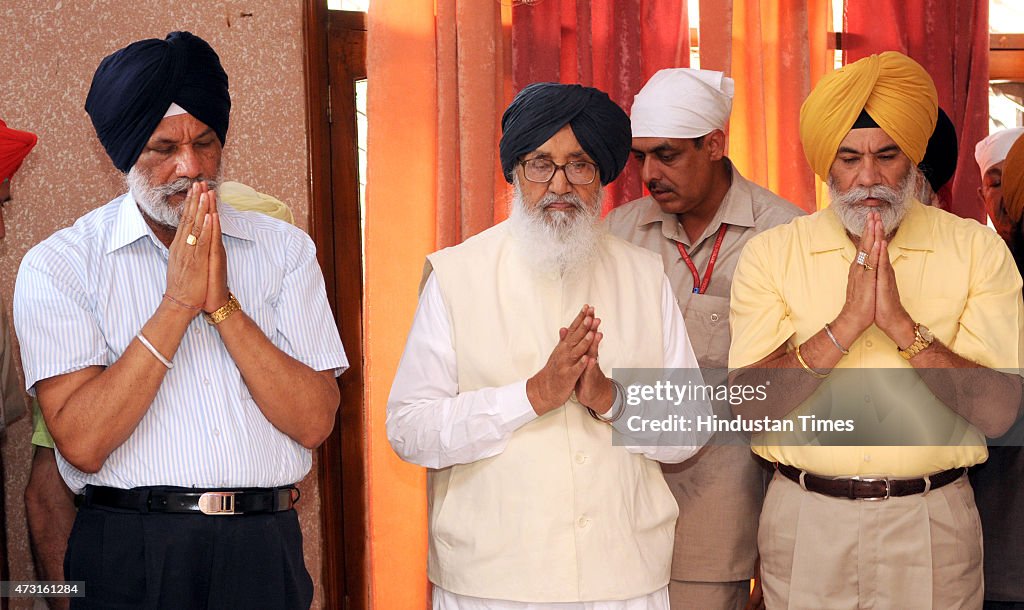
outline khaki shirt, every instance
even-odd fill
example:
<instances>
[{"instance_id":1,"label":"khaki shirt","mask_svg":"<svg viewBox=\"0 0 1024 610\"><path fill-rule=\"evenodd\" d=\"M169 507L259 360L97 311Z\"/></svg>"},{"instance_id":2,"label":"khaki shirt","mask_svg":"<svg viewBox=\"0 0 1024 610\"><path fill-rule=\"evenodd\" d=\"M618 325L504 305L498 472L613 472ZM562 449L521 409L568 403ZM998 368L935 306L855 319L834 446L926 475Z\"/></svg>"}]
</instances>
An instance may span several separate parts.
<instances>
[{"instance_id":1,"label":"khaki shirt","mask_svg":"<svg viewBox=\"0 0 1024 610\"><path fill-rule=\"evenodd\" d=\"M661 255L665 271L676 294L696 356L702 368L724 368L728 366L730 293L733 275L741 251L751 237L769 228L785 223L806 212L771 192L747 180L731 165L732 183L713 219L700 237L692 244L675 215L663 213L654 198L645 197L619 207L607 215L606 222L610 233ZM680 255L676 243L682 243L703 280L719 229L723 223L730 225L725 235L706 293L699 295L693 294L693 275Z\"/></svg>"},{"instance_id":2,"label":"khaki shirt","mask_svg":"<svg viewBox=\"0 0 1024 610\"><path fill-rule=\"evenodd\" d=\"M612 210L605 220L611 233L661 255L664 268L677 297L693 349L702 368L724 369L728 365L730 293L733 273L743 247L755 234L804 214L803 210L744 178L731 164L732 183L713 219L700 237L692 244L675 215L663 213L655 200L647 196ZM765 486L765 472L746 446L727 446L712 440L697 456L681 464L663 465L664 476L680 507L671 577L679 581L727 582L752 578L755 572L757 524ZM676 244L683 243L702 280L721 224L729 224L705 295L692 294L694 279ZM705 378L709 384L724 381Z\"/></svg>"}]
</instances>

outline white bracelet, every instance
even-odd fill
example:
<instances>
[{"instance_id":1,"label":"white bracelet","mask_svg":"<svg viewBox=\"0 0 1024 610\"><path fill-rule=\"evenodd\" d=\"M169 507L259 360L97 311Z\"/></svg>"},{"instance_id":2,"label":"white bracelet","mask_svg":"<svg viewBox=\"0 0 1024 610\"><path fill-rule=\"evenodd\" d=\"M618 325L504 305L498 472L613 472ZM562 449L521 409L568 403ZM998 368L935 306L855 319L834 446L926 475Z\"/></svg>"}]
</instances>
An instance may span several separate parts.
<instances>
[{"instance_id":1,"label":"white bracelet","mask_svg":"<svg viewBox=\"0 0 1024 610\"><path fill-rule=\"evenodd\" d=\"M150 342L140 331L136 336L139 340L141 344L149 350L155 358L156 358L168 369L172 369L174 366L173 362L164 357Z\"/></svg>"}]
</instances>

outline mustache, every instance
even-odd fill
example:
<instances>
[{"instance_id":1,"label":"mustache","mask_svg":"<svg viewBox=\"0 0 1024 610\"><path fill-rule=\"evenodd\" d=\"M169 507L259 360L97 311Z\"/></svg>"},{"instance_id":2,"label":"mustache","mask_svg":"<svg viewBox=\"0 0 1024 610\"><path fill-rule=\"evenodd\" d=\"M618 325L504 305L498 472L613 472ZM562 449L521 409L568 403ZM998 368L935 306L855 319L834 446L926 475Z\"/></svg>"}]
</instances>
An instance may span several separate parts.
<instances>
[{"instance_id":1,"label":"mustache","mask_svg":"<svg viewBox=\"0 0 1024 610\"><path fill-rule=\"evenodd\" d=\"M661 182L657 180L651 180L646 183L647 191L652 191L656 190L661 191L671 191L673 190Z\"/></svg>"},{"instance_id":2,"label":"mustache","mask_svg":"<svg viewBox=\"0 0 1024 610\"><path fill-rule=\"evenodd\" d=\"M206 182L210 190L215 190L219 185L219 181L215 179L211 179L200 176L194 179L186 177L180 177L168 183L151 187L152 192L163 197L168 197L180 194L185 194L195 184L202 182Z\"/></svg>"},{"instance_id":3,"label":"mustache","mask_svg":"<svg viewBox=\"0 0 1024 610\"><path fill-rule=\"evenodd\" d=\"M557 195L549 193L536 203L536 209L543 211L552 205L558 203L567 203L572 205L576 209L582 211L586 209L586 206L580 197L572 193L561 195Z\"/></svg>"},{"instance_id":4,"label":"mustache","mask_svg":"<svg viewBox=\"0 0 1024 610\"><path fill-rule=\"evenodd\" d=\"M843 205L853 205L870 198L880 200L892 205L897 205L901 203L904 197L902 190L884 185L876 185L869 187L853 187L846 191L841 193L834 199L833 203Z\"/></svg>"}]
</instances>

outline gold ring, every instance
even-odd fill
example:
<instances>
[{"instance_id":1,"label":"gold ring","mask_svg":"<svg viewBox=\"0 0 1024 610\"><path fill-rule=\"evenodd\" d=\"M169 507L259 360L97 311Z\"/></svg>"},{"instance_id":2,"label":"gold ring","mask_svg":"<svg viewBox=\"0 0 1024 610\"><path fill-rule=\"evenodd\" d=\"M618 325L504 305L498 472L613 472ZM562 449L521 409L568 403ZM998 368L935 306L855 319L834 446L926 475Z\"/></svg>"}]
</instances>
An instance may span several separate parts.
<instances>
[{"instance_id":1,"label":"gold ring","mask_svg":"<svg viewBox=\"0 0 1024 610\"><path fill-rule=\"evenodd\" d=\"M856 259L856 263L862 265L866 265L866 261L868 256L868 252L860 251Z\"/></svg>"},{"instance_id":2,"label":"gold ring","mask_svg":"<svg viewBox=\"0 0 1024 610\"><path fill-rule=\"evenodd\" d=\"M196 245L197 241L198 241L194 234L189 234L185 241L187 245L192 246Z\"/></svg>"},{"instance_id":3,"label":"gold ring","mask_svg":"<svg viewBox=\"0 0 1024 610\"><path fill-rule=\"evenodd\" d=\"M874 267L873 267L866 263L863 263L863 267L867 270L869 271L874 270Z\"/></svg>"}]
</instances>

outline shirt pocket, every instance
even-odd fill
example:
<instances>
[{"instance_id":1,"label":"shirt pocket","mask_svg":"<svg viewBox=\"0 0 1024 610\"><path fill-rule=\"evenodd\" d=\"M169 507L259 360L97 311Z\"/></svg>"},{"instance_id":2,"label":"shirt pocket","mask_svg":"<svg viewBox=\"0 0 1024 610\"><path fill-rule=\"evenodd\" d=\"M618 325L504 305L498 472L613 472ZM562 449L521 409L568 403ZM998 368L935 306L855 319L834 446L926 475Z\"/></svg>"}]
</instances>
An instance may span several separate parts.
<instances>
[{"instance_id":1,"label":"shirt pocket","mask_svg":"<svg viewBox=\"0 0 1024 610\"><path fill-rule=\"evenodd\" d=\"M700 294L692 294L684 304L683 315L689 339L699 364L703 368L727 368L730 342L729 320L730 298Z\"/></svg>"}]
</instances>

